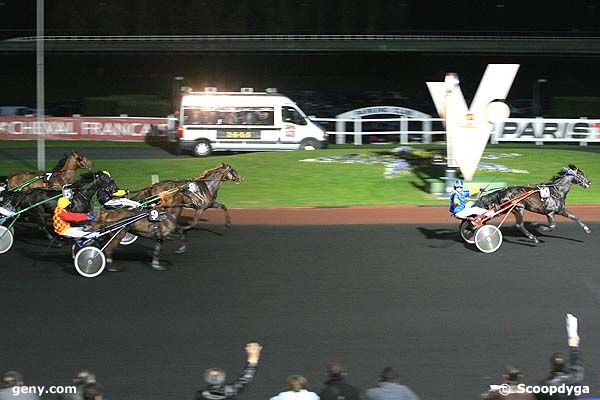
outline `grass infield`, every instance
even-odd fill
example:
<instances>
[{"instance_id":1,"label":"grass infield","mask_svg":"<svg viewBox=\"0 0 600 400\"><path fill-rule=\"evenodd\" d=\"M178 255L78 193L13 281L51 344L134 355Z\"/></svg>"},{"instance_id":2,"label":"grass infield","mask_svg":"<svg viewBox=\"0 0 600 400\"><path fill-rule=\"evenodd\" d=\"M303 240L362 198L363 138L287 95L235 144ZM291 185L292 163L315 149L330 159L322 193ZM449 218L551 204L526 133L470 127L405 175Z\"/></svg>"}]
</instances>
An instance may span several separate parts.
<instances>
[{"instance_id":1,"label":"grass infield","mask_svg":"<svg viewBox=\"0 0 600 400\"><path fill-rule=\"evenodd\" d=\"M151 184L151 175L159 175L160 179L192 177L223 162L230 164L246 178L240 186L227 181L219 193L219 200L230 207L309 206L390 205L445 205L448 200L440 200L425 191L423 178L443 176L445 168L435 168L422 161L416 172L391 179L384 178L384 165L380 164L300 162L304 159L349 154L372 155L388 152L395 146L370 146L334 145L328 150L226 154L219 154L206 158L183 157L166 159L105 160L95 159L94 170L109 170L120 187L135 190ZM513 145L488 145L485 153L517 153L523 156L481 161L503 164L512 169L527 170L530 174L479 171L476 176L477 181L501 181L510 184L534 184L547 181L564 166L575 163L594 183L600 176L600 152L582 151L576 146ZM600 204L600 182L586 190L576 185L568 196L568 204ZM16 171L35 170L35 160L0 161L0 175L6 175ZM85 148L110 147L120 147L143 148L150 145L142 143L122 143L74 142L73 147L85 154ZM35 142L0 141L0 148L5 154L10 148L35 146ZM443 146L410 145L416 150L443 149ZM48 147L68 147L69 143L48 141ZM58 160L48 160L46 165L53 166Z\"/></svg>"}]
</instances>

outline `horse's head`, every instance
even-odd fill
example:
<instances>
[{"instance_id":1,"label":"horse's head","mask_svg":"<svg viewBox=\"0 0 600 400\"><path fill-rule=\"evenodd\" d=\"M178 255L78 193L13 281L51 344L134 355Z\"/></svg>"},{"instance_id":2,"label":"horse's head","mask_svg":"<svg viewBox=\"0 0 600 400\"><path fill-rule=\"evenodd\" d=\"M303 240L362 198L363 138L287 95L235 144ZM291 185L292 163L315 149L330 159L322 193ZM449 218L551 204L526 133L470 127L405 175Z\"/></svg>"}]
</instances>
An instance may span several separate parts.
<instances>
[{"instance_id":1,"label":"horse's head","mask_svg":"<svg viewBox=\"0 0 600 400\"><path fill-rule=\"evenodd\" d=\"M73 169L82 168L86 169L91 170L93 166L93 161L88 159L87 157L81 155L75 151L72 151L70 155L67 159L66 166L68 166L71 168L64 168L67 169Z\"/></svg>"},{"instance_id":2,"label":"horse's head","mask_svg":"<svg viewBox=\"0 0 600 400\"><path fill-rule=\"evenodd\" d=\"M570 177L571 181L574 182L587 189L591 186L591 182L589 178L579 169L573 164L569 164L568 168L563 166L561 175Z\"/></svg>"},{"instance_id":3,"label":"horse's head","mask_svg":"<svg viewBox=\"0 0 600 400\"><path fill-rule=\"evenodd\" d=\"M97 183L99 189L103 189L109 191L107 192L113 193L117 192L119 189L114 180L109 174L104 171L100 171L100 172L93 173Z\"/></svg>"},{"instance_id":4,"label":"horse's head","mask_svg":"<svg viewBox=\"0 0 600 400\"><path fill-rule=\"evenodd\" d=\"M223 179L226 180L230 180L236 183L236 184L240 184L243 180L244 179L232 166L223 163L221 167L224 171L224 175Z\"/></svg>"}]
</instances>

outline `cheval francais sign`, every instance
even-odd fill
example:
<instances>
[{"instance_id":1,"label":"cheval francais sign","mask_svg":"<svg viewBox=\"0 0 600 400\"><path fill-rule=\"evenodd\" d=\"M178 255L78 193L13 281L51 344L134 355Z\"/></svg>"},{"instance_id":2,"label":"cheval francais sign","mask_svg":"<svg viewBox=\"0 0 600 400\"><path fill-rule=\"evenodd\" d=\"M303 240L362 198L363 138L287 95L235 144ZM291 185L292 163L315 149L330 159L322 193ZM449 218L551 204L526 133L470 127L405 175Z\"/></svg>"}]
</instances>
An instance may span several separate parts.
<instances>
[{"instance_id":1,"label":"cheval francais sign","mask_svg":"<svg viewBox=\"0 0 600 400\"><path fill-rule=\"evenodd\" d=\"M14 116L12 117L0 117L0 139L36 139L40 132L44 133L46 139L55 140L78 140L143 141L150 137L158 139L166 138L168 130L168 118L109 117L46 117L41 127L35 116Z\"/></svg>"}]
</instances>

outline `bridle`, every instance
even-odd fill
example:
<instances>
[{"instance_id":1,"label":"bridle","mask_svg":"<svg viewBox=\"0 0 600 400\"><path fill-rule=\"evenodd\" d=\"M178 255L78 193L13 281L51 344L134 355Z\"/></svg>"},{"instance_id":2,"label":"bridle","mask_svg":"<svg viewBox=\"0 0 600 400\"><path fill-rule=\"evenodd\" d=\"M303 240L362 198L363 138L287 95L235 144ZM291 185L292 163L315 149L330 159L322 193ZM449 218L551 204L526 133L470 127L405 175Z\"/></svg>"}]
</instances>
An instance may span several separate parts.
<instances>
[{"instance_id":1,"label":"bridle","mask_svg":"<svg viewBox=\"0 0 600 400\"><path fill-rule=\"evenodd\" d=\"M577 168L575 171L572 169L567 167L563 167L562 170L565 174L565 175L572 176L578 184L586 188L590 186L589 178L584 180L582 176L581 177L580 172Z\"/></svg>"}]
</instances>

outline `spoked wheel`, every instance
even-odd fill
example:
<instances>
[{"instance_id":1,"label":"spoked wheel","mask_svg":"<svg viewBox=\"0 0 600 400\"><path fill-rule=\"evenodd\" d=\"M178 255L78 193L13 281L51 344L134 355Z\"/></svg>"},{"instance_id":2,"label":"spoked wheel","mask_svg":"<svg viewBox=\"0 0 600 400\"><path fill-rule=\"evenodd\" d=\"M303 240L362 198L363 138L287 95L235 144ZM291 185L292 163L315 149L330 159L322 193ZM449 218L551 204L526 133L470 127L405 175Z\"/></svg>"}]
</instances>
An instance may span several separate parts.
<instances>
[{"instance_id":1,"label":"spoked wheel","mask_svg":"<svg viewBox=\"0 0 600 400\"><path fill-rule=\"evenodd\" d=\"M104 253L99 248L91 246L87 246L80 249L75 255L74 264L76 269L79 274L87 278L92 278L101 274L106 266L106 259Z\"/></svg>"},{"instance_id":2,"label":"spoked wheel","mask_svg":"<svg viewBox=\"0 0 600 400\"><path fill-rule=\"evenodd\" d=\"M466 243L473 244L475 243L475 239L474 239L477 228L476 226L472 224L469 220L465 219L463 220L462 220L459 226L459 230L461 237Z\"/></svg>"},{"instance_id":3,"label":"spoked wheel","mask_svg":"<svg viewBox=\"0 0 600 400\"><path fill-rule=\"evenodd\" d=\"M127 246L133 244L139 237L136 235L127 232L125 236L121 239L119 243L122 245Z\"/></svg>"},{"instance_id":4,"label":"spoked wheel","mask_svg":"<svg viewBox=\"0 0 600 400\"><path fill-rule=\"evenodd\" d=\"M11 249L14 242L14 236L12 230L4 226L0 225L0 254L6 253L7 252Z\"/></svg>"},{"instance_id":5,"label":"spoked wheel","mask_svg":"<svg viewBox=\"0 0 600 400\"><path fill-rule=\"evenodd\" d=\"M481 252L488 253L492 253L498 250L502 243L503 238L501 232L499 228L493 225L484 225L477 229L474 237L476 246Z\"/></svg>"}]
</instances>

